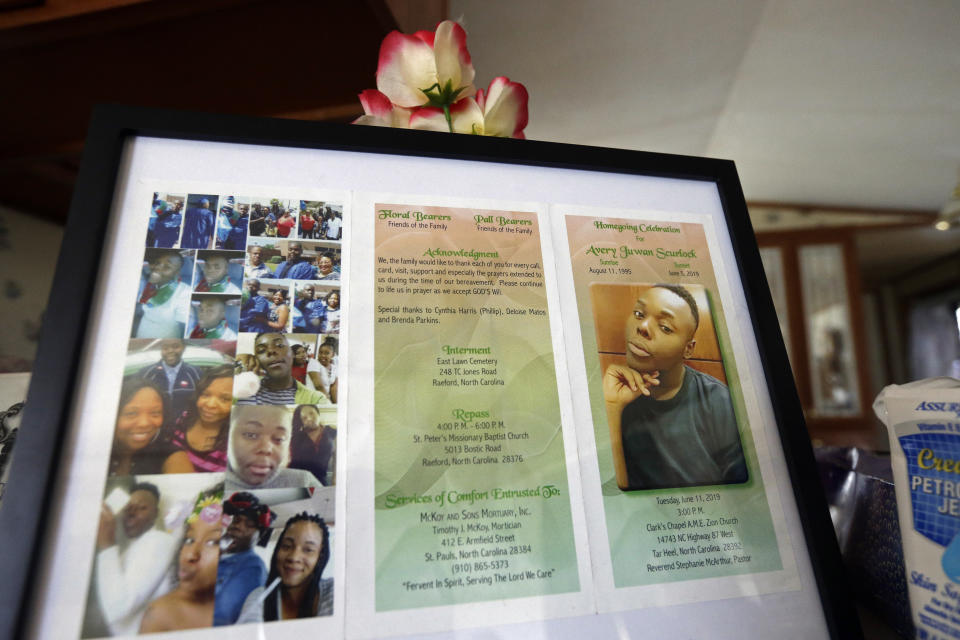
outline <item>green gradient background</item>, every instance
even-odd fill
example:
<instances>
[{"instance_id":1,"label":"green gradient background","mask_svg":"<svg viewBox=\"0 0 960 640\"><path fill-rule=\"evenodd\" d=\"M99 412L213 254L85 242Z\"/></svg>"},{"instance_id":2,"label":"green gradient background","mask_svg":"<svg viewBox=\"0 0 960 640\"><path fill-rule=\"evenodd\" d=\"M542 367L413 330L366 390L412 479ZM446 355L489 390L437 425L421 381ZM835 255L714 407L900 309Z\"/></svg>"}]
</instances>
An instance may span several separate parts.
<instances>
[{"instance_id":1,"label":"green gradient background","mask_svg":"<svg viewBox=\"0 0 960 640\"><path fill-rule=\"evenodd\" d=\"M577 591L579 584L549 321L547 316L465 316L441 315L439 325L375 324L375 476L376 608L380 611ZM517 533L516 544L532 544L532 554L481 558L476 560L508 560L511 566L503 573L542 569L556 569L551 579L498 583L447 590L406 591L401 583L451 578L451 562L424 562L424 554L451 550L439 546L441 535L433 535L432 526L458 524L462 522L420 523L421 511L458 512L462 509L519 507L530 508L532 516L520 518L522 528L498 533ZM536 226L533 237L475 231L472 216L481 211L416 207L425 212L455 216L447 232L437 234L396 231L377 221L377 257L420 257L426 248L498 250L504 260L542 263ZM530 440L502 441L502 454L524 454L525 463L509 464L422 467L421 457L447 457L441 444L413 444L413 434L439 434L436 424L452 420L453 409L490 410L491 419L504 421L504 431L529 432ZM506 385L493 387L432 387L431 380L439 373L436 359L444 356L442 345L492 347L489 357L498 358L497 370ZM562 492L558 496L486 501L463 505L414 504L386 509L385 495L430 495L450 491L532 488L552 484ZM545 289L512 287L509 296L412 296L405 294L377 294L377 304L458 306L507 305L546 309ZM509 217L524 217L537 222L534 213L509 213ZM456 433L495 433L501 430L469 430ZM414 208L400 205L376 205L397 210ZM491 572L474 572L461 575L487 575ZM508 546L497 544L461 548Z\"/></svg>"},{"instance_id":2,"label":"green gradient background","mask_svg":"<svg viewBox=\"0 0 960 640\"><path fill-rule=\"evenodd\" d=\"M711 310L750 476L745 484L623 492L616 484L602 385L602 378L589 285L594 282L673 282L666 272L671 262L638 257L622 260L620 265L633 267L634 274L621 276L589 274L587 266L599 266L599 259L583 255L588 245L609 246L613 243L646 246L629 242L629 235L596 230L587 225L600 218L566 217L597 452L597 456L615 585L624 587L779 570L782 566L747 414L739 376L734 360L726 318L716 300L717 287L705 241L696 249L701 258L692 262L702 275L695 283L706 286L711 302ZM688 496L717 491L722 495L720 502L692 503L704 507L705 513L694 517L735 516L741 521L734 529L736 537L712 542L739 541L753 559L749 563L714 566L684 570L647 572L646 563L659 564L704 556L654 557L651 549L678 545L659 545L656 536L679 531L646 532L647 523L667 521L680 522L689 518L676 516L676 505L657 505L655 497ZM647 246L688 247L671 236L648 234ZM604 222L637 224L645 221L601 218ZM729 552L703 554L713 557L733 555ZM672 223L686 230L700 226Z\"/></svg>"}]
</instances>

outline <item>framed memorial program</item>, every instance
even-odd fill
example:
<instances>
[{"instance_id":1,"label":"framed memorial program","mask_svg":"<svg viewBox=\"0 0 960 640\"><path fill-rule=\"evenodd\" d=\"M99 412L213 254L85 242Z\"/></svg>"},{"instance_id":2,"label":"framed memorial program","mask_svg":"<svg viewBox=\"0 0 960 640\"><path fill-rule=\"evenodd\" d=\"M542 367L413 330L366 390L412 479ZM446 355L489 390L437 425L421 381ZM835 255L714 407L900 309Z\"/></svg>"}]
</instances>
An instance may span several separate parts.
<instances>
[{"instance_id":1,"label":"framed memorial program","mask_svg":"<svg viewBox=\"0 0 960 640\"><path fill-rule=\"evenodd\" d=\"M105 106L93 118L48 311L0 525L4 543L0 636L36 638L132 637L176 630L179 638L391 637L440 633L465 637L857 637L859 633L789 367L734 165L728 161L491 138Z\"/></svg>"}]
</instances>

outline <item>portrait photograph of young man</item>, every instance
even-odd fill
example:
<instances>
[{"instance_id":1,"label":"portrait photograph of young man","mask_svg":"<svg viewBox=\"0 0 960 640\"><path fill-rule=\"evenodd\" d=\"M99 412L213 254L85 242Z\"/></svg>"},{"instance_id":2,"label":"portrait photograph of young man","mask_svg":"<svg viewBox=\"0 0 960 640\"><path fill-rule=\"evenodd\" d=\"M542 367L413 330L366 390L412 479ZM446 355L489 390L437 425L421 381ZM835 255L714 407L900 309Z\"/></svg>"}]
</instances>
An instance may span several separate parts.
<instances>
[{"instance_id":1,"label":"portrait photograph of young man","mask_svg":"<svg viewBox=\"0 0 960 640\"><path fill-rule=\"evenodd\" d=\"M602 370L602 386L617 484L621 490L641 490L741 483L748 481L748 473L738 426L726 380L706 293L700 286L658 283L647 285L593 285L607 289L603 293L593 292Z\"/></svg>"}]
</instances>

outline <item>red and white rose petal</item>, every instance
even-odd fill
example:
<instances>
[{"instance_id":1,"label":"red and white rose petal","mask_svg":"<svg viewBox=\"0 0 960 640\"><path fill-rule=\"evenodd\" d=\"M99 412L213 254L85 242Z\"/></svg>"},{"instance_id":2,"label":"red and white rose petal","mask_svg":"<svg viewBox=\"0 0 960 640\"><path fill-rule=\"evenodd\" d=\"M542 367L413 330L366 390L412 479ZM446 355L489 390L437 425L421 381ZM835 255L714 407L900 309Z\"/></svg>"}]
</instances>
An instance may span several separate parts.
<instances>
[{"instance_id":1,"label":"red and white rose petal","mask_svg":"<svg viewBox=\"0 0 960 640\"><path fill-rule=\"evenodd\" d=\"M377 90L371 89L367 89L360 93L358 97L364 109L364 113L368 116L372 116L387 121L391 120L393 108L393 104L385 94Z\"/></svg>"},{"instance_id":2,"label":"red and white rose petal","mask_svg":"<svg viewBox=\"0 0 960 640\"><path fill-rule=\"evenodd\" d=\"M455 102L449 105L452 129L459 133L521 138L528 121L528 94L524 86L505 77L496 77L486 91L477 91L473 84L475 73L466 43L466 33L460 25L448 20L440 23L434 32L422 31L409 35L393 32L386 37L381 45L377 75L378 90L367 90L359 95L366 114L355 120L356 124L411 128L446 132L451 129L441 108L424 106L430 101L424 92L440 88L439 95L432 94L434 99L450 99L446 89L461 89Z\"/></svg>"},{"instance_id":3,"label":"red and white rose petal","mask_svg":"<svg viewBox=\"0 0 960 640\"><path fill-rule=\"evenodd\" d=\"M466 46L466 33L460 25L452 21L447 20L442 22L437 26L434 40L434 49L438 81L442 88L448 80L454 88L465 87L458 95L459 98L474 96L476 90L473 84L475 73L469 52Z\"/></svg>"},{"instance_id":4,"label":"red and white rose petal","mask_svg":"<svg viewBox=\"0 0 960 640\"><path fill-rule=\"evenodd\" d=\"M476 101L472 98L464 98L450 106L451 123L454 133L475 134L483 134L483 115ZM415 129L446 132L450 131L443 110L435 107L423 107L413 110L410 120L410 128Z\"/></svg>"},{"instance_id":5,"label":"red and white rose petal","mask_svg":"<svg viewBox=\"0 0 960 640\"><path fill-rule=\"evenodd\" d=\"M421 107L412 110L409 123L411 129L446 132L449 130L443 110L435 107Z\"/></svg>"},{"instance_id":6,"label":"red and white rose petal","mask_svg":"<svg viewBox=\"0 0 960 640\"><path fill-rule=\"evenodd\" d=\"M473 82L475 74L470 55L466 47L466 33L460 25L448 20L440 23L435 32L419 31L412 35L406 35L395 31L388 34L381 45L377 74L377 87L397 106L410 108L424 105L429 101L423 91L438 84L442 89L449 83L452 88L462 88L457 97L473 96L476 91Z\"/></svg>"},{"instance_id":7,"label":"red and white rose petal","mask_svg":"<svg viewBox=\"0 0 960 640\"><path fill-rule=\"evenodd\" d=\"M399 128L409 128L410 110L394 105L386 95L374 89L368 89L359 94L359 98L366 114L354 120L353 124Z\"/></svg>"},{"instance_id":8,"label":"red and white rose petal","mask_svg":"<svg viewBox=\"0 0 960 640\"><path fill-rule=\"evenodd\" d=\"M522 84L510 81L507 77L497 77L491 83L486 93L478 102L482 105L483 113L483 127L485 135L507 137L523 138L523 130L528 122L528 92Z\"/></svg>"},{"instance_id":9,"label":"red and white rose petal","mask_svg":"<svg viewBox=\"0 0 960 640\"><path fill-rule=\"evenodd\" d=\"M387 96L392 103L402 107L416 107L426 103L427 99L422 90L438 83L434 49L420 38L393 31L386 36L380 48L378 67L376 77L378 90Z\"/></svg>"}]
</instances>

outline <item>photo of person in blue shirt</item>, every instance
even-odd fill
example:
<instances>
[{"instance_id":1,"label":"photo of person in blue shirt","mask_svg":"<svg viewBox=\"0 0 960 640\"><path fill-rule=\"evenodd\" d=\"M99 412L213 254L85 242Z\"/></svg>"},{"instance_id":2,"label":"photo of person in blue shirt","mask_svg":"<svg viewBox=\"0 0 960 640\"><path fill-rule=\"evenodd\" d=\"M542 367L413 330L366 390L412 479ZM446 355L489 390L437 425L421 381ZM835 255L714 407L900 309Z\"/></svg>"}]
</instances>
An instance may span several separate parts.
<instances>
[{"instance_id":1,"label":"photo of person in blue shirt","mask_svg":"<svg viewBox=\"0 0 960 640\"><path fill-rule=\"evenodd\" d=\"M245 281L245 290L242 298L239 323L240 332L257 333L262 333L271 331L268 323L271 310L270 300L260 294L261 283L258 279L252 278Z\"/></svg>"},{"instance_id":2,"label":"photo of person in blue shirt","mask_svg":"<svg viewBox=\"0 0 960 640\"><path fill-rule=\"evenodd\" d=\"M178 245L182 220L182 210L184 202L183 196L173 196L155 193L151 212L146 247L172 248Z\"/></svg>"},{"instance_id":3,"label":"photo of person in blue shirt","mask_svg":"<svg viewBox=\"0 0 960 640\"><path fill-rule=\"evenodd\" d=\"M218 196L206 195L188 195L188 207L184 216L183 231L180 243L181 248L204 249L210 248L215 230L215 213Z\"/></svg>"},{"instance_id":4,"label":"photo of person in blue shirt","mask_svg":"<svg viewBox=\"0 0 960 640\"><path fill-rule=\"evenodd\" d=\"M287 243L286 249L285 260L279 264L269 277L280 279L309 280L314 279L316 272L316 267L312 264L308 258L303 255L303 246L301 242L291 241Z\"/></svg>"},{"instance_id":5,"label":"photo of person in blue shirt","mask_svg":"<svg viewBox=\"0 0 960 640\"><path fill-rule=\"evenodd\" d=\"M220 555L217 572L213 626L233 625L239 617L243 604L250 592L259 587L263 587L267 577L266 566L254 549L255 544L261 544L269 534L271 524L276 518L276 514L254 494L246 491L233 493L223 504L223 512L232 517L225 534L226 545Z\"/></svg>"}]
</instances>

